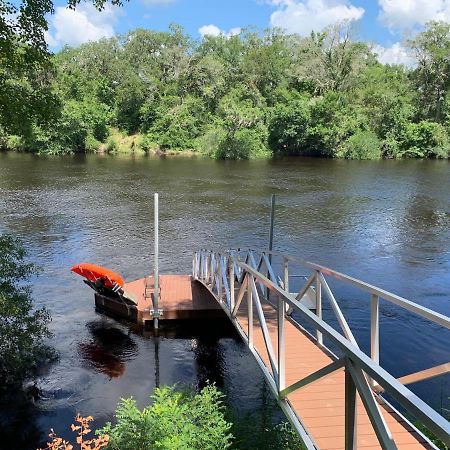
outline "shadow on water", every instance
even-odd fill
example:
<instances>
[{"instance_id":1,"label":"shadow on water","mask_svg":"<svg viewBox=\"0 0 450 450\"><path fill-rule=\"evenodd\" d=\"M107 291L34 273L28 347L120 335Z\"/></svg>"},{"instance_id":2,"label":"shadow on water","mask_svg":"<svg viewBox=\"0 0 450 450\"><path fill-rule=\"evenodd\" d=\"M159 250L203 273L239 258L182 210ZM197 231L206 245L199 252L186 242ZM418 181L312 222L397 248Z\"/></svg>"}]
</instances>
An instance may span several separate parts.
<instances>
[{"instance_id":1,"label":"shadow on water","mask_svg":"<svg viewBox=\"0 0 450 450\"><path fill-rule=\"evenodd\" d=\"M0 402L0 450L18 449L35 450L38 443L42 440L43 436L42 431L39 426L38 419L42 413L33 396L26 392L17 391L3 396Z\"/></svg>"},{"instance_id":2,"label":"shadow on water","mask_svg":"<svg viewBox=\"0 0 450 450\"><path fill-rule=\"evenodd\" d=\"M135 358L138 352L138 346L130 336L114 326L105 326L104 324L96 322L91 322L86 325L93 337L87 342L80 342L78 345L78 350L81 358L88 366L101 373L105 374L111 378L116 378L124 374L126 361Z\"/></svg>"}]
</instances>

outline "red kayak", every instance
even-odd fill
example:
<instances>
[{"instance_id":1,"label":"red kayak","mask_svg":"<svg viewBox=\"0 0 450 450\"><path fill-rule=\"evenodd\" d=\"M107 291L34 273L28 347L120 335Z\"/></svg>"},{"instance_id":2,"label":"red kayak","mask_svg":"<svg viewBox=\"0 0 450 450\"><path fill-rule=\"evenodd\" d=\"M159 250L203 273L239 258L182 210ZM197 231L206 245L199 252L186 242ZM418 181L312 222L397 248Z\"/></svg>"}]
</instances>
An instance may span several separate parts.
<instances>
[{"instance_id":1,"label":"red kayak","mask_svg":"<svg viewBox=\"0 0 450 450\"><path fill-rule=\"evenodd\" d=\"M104 286L111 289L117 288L117 286L123 287L124 283L125 285L123 278L118 274L109 269L96 265L88 263L83 263L75 265L71 269L71 271L78 274L82 276L93 283L94 283L98 280L102 280L104 282Z\"/></svg>"}]
</instances>

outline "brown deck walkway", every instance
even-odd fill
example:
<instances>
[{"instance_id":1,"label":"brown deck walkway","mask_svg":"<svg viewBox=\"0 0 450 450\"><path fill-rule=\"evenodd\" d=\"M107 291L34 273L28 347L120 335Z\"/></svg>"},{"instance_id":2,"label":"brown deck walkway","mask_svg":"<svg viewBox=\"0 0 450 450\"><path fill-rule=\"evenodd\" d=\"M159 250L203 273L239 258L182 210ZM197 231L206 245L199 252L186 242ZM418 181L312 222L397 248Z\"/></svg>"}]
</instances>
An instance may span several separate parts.
<instances>
[{"instance_id":1,"label":"brown deck walkway","mask_svg":"<svg viewBox=\"0 0 450 450\"><path fill-rule=\"evenodd\" d=\"M313 440L320 450L341 450L345 448L345 417L344 413L345 397L345 379L344 368L326 377L291 393L288 397L293 409L306 427ZM311 340L306 333L301 332L290 322L286 321L285 335L286 371L286 387L332 362L331 358ZM404 420L386 406L382 406L383 415L392 434L398 449L406 450L431 448L418 433L413 430ZM364 407L360 399L358 399L357 414L357 448L367 450L377 449L381 448ZM258 318L255 313L254 320L254 334L253 339L254 347L271 373L270 364ZM266 320L275 354L277 354L277 328L276 311L266 302L263 307ZM243 299L237 316L238 321L244 332L248 334L247 302Z\"/></svg>"},{"instance_id":2,"label":"brown deck walkway","mask_svg":"<svg viewBox=\"0 0 450 450\"><path fill-rule=\"evenodd\" d=\"M226 317L220 306L211 295L206 288L199 283L192 282L190 275L160 275L160 292L159 309L163 309L163 314L160 319L161 320L199 319L212 318L218 317L222 318ZM137 303L137 321L142 324L153 319L149 311L153 308L150 298L145 298L145 277L125 284L124 288L125 292L132 294ZM153 277L150 277L148 281L149 285L153 286Z\"/></svg>"}]
</instances>

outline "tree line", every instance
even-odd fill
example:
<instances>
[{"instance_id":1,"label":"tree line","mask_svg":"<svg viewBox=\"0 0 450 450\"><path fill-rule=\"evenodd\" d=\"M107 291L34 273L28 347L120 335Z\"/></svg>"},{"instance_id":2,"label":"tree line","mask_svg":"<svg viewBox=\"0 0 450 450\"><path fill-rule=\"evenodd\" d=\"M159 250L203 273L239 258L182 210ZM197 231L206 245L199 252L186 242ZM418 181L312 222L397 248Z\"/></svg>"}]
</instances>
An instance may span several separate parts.
<instances>
[{"instance_id":1,"label":"tree line","mask_svg":"<svg viewBox=\"0 0 450 450\"><path fill-rule=\"evenodd\" d=\"M288 34L279 29L261 30L249 28L234 36L205 36L200 40L192 39L179 25L171 25L167 32L139 29L124 35L85 44L77 48L66 47L46 59L45 64L35 64L26 43L15 47L15 64L3 64L0 73L0 146L9 149L55 154L103 150L115 152L122 145L118 136L134 136L131 147L149 151L156 149L175 151L193 150L218 158L244 159L274 155L302 155L356 159L401 158L448 158L450 154L450 24L430 21L424 31L405 43L418 62L413 68L381 64L370 45L354 39L351 22L337 24L307 37Z\"/></svg>"}]
</instances>

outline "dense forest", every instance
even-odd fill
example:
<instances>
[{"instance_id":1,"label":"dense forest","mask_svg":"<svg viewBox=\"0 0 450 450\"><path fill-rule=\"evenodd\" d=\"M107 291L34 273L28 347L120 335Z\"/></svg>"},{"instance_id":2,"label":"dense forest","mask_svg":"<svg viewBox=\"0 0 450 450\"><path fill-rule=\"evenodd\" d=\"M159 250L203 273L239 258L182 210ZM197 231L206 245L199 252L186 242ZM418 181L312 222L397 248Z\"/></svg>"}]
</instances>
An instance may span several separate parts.
<instances>
[{"instance_id":1,"label":"dense forest","mask_svg":"<svg viewBox=\"0 0 450 450\"><path fill-rule=\"evenodd\" d=\"M251 158L275 155L304 155L356 159L399 158L449 158L450 151L450 24L431 21L422 33L405 43L418 62L414 67L382 65L370 45L354 38L351 23L341 23L305 38L274 29L264 31L248 28L233 36L205 36L200 40L194 40L177 25L172 25L168 32L139 29L124 35L85 44L77 48L66 47L42 64L34 65L25 44L15 51L21 64L1 68L0 148L52 154L99 151L195 151L217 158Z\"/></svg>"}]
</instances>

